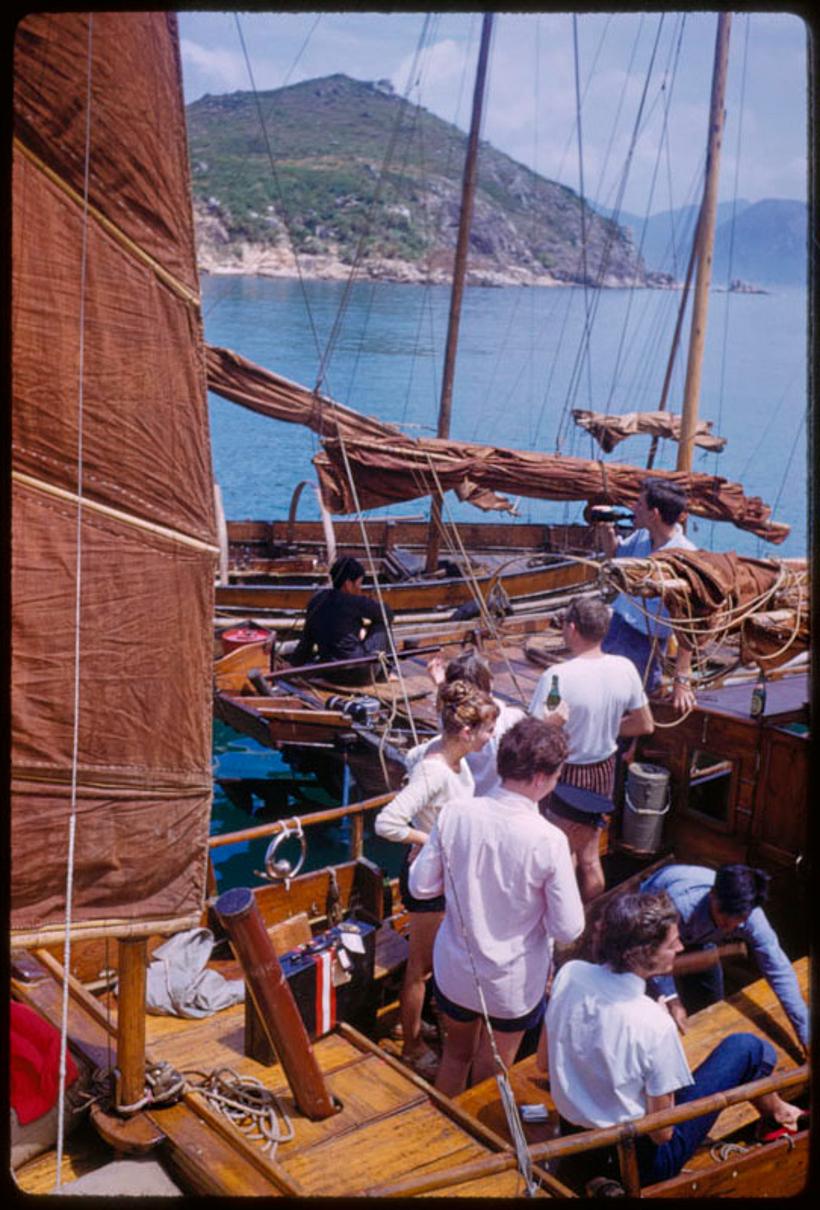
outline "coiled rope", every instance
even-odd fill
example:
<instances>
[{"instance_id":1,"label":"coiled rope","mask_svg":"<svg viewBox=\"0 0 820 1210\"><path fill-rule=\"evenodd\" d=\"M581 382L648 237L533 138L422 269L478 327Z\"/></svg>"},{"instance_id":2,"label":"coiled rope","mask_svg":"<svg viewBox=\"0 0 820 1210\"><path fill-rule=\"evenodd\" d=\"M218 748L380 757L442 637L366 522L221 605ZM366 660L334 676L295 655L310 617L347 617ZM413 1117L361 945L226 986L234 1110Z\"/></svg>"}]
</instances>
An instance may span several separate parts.
<instances>
[{"instance_id":1,"label":"coiled rope","mask_svg":"<svg viewBox=\"0 0 820 1210\"><path fill-rule=\"evenodd\" d=\"M211 1108L225 1116L243 1134L252 1142L261 1142L261 1150L274 1159L279 1145L289 1141L294 1137L293 1123L281 1101L254 1076L241 1077L230 1067L222 1067L208 1074L191 1069L184 1073L192 1090L203 1096Z\"/></svg>"}]
</instances>

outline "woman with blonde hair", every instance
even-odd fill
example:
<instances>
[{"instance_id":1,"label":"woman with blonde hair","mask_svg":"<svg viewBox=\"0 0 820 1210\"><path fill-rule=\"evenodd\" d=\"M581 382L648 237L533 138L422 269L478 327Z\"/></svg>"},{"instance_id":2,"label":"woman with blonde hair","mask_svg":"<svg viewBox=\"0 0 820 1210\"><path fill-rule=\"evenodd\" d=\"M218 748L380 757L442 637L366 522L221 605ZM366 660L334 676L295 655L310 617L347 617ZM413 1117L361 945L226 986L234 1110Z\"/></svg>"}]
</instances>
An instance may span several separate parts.
<instances>
[{"instance_id":1,"label":"woman with blonde hair","mask_svg":"<svg viewBox=\"0 0 820 1210\"><path fill-rule=\"evenodd\" d=\"M375 830L379 836L408 846L399 881L403 902L410 916L409 950L400 1000L400 1011L403 1039L402 1057L420 1074L432 1079L437 1063L436 1056L425 1044L422 1034L422 1014L426 980L432 968L433 943L444 912L444 896L419 901L410 893L407 882L410 865L425 842L442 808L450 801L473 797L473 778L465 759L469 754L480 750L491 739L499 708L488 694L464 681L457 680L440 685L437 701L443 731L436 739L424 745L417 759L411 762L408 781L395 797L376 817Z\"/></svg>"}]
</instances>

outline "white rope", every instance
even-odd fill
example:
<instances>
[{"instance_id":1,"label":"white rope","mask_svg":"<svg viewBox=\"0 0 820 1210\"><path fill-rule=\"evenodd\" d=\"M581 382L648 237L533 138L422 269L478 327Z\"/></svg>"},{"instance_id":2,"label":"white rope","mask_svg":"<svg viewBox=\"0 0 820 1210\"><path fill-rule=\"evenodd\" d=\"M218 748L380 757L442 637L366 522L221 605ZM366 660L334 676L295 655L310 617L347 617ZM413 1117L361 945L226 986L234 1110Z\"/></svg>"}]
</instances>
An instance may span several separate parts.
<instances>
[{"instance_id":1,"label":"white rope","mask_svg":"<svg viewBox=\"0 0 820 1210\"><path fill-rule=\"evenodd\" d=\"M56 1163L55 1190L62 1188L62 1169L65 1123L64 1099L66 1088L66 1066L68 1042L69 979L71 955L71 918L73 905L79 751L80 669L80 618L82 587L82 551L84 428L85 300L87 276L88 236L88 200L89 194L92 79L93 13L88 13L86 113L84 160L83 206L80 288L77 417L77 490L75 587L73 719L70 798L65 891L66 910L63 964L65 975L62 986Z\"/></svg>"}]
</instances>

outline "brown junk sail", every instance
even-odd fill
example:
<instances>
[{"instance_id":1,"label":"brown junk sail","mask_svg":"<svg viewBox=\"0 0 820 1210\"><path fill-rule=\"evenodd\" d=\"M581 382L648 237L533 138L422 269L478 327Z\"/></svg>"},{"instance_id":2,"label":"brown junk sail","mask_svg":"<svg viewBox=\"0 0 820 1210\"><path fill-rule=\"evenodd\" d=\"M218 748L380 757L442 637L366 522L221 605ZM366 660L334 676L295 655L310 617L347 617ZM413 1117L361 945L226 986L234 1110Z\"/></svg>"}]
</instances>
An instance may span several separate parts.
<instances>
[{"instance_id":1,"label":"brown junk sail","mask_svg":"<svg viewBox=\"0 0 820 1210\"><path fill-rule=\"evenodd\" d=\"M11 913L18 939L59 932L65 915L70 818L74 819L72 918L79 932L137 932L196 920L203 902L210 809L210 628L215 539L203 352L176 20L169 13L63 13L28 16L17 29L15 48L13 197L12 796Z\"/></svg>"}]
</instances>

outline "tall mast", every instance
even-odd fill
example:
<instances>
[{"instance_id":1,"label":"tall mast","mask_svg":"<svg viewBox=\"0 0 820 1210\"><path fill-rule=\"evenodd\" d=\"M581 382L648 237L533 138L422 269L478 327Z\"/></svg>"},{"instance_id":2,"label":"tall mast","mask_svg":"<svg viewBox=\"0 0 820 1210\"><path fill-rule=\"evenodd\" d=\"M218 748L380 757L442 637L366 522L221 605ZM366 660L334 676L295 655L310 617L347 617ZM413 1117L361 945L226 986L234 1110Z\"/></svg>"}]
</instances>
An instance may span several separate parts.
<instances>
[{"instance_id":1,"label":"tall mast","mask_svg":"<svg viewBox=\"0 0 820 1210\"><path fill-rule=\"evenodd\" d=\"M483 107L489 51L494 14L484 12L473 98L471 122L463 176L459 226L454 261L453 278L437 432L439 438L449 438L456 351L467 262L469 237L473 215L478 145ZM439 555L442 501L441 493L435 493L432 497L427 549L427 572L436 571Z\"/></svg>"},{"instance_id":2,"label":"tall mast","mask_svg":"<svg viewBox=\"0 0 820 1210\"><path fill-rule=\"evenodd\" d=\"M695 431L697 425L709 292L711 279L717 207L718 176L722 141L731 13L719 13L714 61L705 185L697 236L698 256L690 339L676 470L691 472Z\"/></svg>"}]
</instances>

